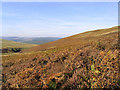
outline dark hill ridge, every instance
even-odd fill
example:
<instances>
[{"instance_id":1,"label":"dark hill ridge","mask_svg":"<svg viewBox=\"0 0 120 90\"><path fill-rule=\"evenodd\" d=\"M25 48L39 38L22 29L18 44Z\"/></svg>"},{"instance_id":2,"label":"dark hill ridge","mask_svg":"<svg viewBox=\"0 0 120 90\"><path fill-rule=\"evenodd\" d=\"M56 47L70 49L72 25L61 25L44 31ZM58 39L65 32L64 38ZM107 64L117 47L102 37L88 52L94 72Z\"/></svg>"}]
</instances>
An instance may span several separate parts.
<instances>
[{"instance_id":1,"label":"dark hill ridge","mask_svg":"<svg viewBox=\"0 0 120 90\"><path fill-rule=\"evenodd\" d=\"M112 28L104 29L95 31L91 31L71 36L72 37L67 37L56 41L47 43L27 50L20 53L11 55L3 56L1 57L3 58L2 63L3 69L2 76L3 74L2 83L2 87L5 88L30 88L51 89L58 89L56 90L63 89L70 89L91 88L120 88L119 61L118 62L119 57L118 55L119 51L118 42L118 30L117 26Z\"/></svg>"}]
</instances>

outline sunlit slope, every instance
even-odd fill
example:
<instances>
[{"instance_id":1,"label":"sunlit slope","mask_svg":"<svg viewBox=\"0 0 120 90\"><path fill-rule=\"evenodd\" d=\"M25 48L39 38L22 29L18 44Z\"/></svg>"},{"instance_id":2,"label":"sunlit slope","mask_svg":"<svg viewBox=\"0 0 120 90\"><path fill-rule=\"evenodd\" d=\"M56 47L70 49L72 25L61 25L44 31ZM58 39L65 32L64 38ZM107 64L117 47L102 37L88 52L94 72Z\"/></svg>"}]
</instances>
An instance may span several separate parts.
<instances>
[{"instance_id":1,"label":"sunlit slope","mask_svg":"<svg viewBox=\"0 0 120 90\"><path fill-rule=\"evenodd\" d=\"M47 49L61 47L65 47L77 45L77 46L81 45L86 46L84 45L89 45L90 43L94 44L98 42L98 41L102 41L101 42L105 40L106 40L106 43L106 44L112 41L113 43L113 39L118 37L118 28L117 26L115 27L104 29L97 30L91 31L86 32L75 35L68 37L55 41L51 42L41 45L40 45L36 47L34 47L30 49L25 51L25 52L30 51L38 51ZM107 41L107 39L108 39L110 40ZM115 39L114 42L116 42Z\"/></svg>"},{"instance_id":2,"label":"sunlit slope","mask_svg":"<svg viewBox=\"0 0 120 90\"><path fill-rule=\"evenodd\" d=\"M34 46L38 46L34 44L29 44L21 43L13 41L8 40L0 39L0 41L2 44L2 48L29 48Z\"/></svg>"},{"instance_id":3,"label":"sunlit slope","mask_svg":"<svg viewBox=\"0 0 120 90\"><path fill-rule=\"evenodd\" d=\"M53 41L60 39L61 38L55 37L2 37L2 39L9 40L17 42L25 43L30 44L42 44Z\"/></svg>"}]
</instances>

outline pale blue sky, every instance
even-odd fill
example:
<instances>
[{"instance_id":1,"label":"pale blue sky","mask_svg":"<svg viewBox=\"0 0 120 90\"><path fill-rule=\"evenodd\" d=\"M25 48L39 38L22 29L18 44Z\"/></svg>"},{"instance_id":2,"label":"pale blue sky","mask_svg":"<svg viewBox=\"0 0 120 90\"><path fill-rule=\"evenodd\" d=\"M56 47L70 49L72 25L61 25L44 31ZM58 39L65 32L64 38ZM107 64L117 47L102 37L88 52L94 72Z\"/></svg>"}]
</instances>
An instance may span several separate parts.
<instances>
[{"instance_id":1,"label":"pale blue sky","mask_svg":"<svg viewBox=\"0 0 120 90\"><path fill-rule=\"evenodd\" d=\"M28 37L65 37L83 32L97 29L113 27L118 25L118 3L116 2L65 2L67 3L63 2L36 2L32 3L28 2L10 2L5 2L3 3L2 4L2 19L3 27L2 32L3 30L3 36L9 36Z\"/></svg>"}]
</instances>

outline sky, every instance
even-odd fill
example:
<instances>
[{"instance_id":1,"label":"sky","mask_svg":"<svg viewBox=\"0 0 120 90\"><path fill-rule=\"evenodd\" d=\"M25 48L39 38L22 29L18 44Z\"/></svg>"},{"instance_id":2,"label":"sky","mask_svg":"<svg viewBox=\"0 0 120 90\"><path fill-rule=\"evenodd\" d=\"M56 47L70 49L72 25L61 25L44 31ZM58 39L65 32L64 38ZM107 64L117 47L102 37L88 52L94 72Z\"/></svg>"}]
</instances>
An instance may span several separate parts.
<instances>
[{"instance_id":1,"label":"sky","mask_svg":"<svg viewBox=\"0 0 120 90\"><path fill-rule=\"evenodd\" d=\"M118 24L118 3L116 2L3 2L2 5L2 36L29 37L65 37L80 33L87 31L105 28L108 28L119 25Z\"/></svg>"},{"instance_id":2,"label":"sky","mask_svg":"<svg viewBox=\"0 0 120 90\"><path fill-rule=\"evenodd\" d=\"M119 0L0 0L3 2L119 2Z\"/></svg>"}]
</instances>

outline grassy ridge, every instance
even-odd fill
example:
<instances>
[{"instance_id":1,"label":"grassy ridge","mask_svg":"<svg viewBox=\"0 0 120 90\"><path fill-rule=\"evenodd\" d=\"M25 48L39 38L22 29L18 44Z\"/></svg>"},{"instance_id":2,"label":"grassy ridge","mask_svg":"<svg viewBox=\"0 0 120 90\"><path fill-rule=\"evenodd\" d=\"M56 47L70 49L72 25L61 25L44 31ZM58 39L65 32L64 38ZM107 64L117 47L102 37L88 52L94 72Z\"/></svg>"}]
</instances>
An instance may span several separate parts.
<instances>
[{"instance_id":1,"label":"grassy ridge","mask_svg":"<svg viewBox=\"0 0 120 90\"><path fill-rule=\"evenodd\" d=\"M2 42L2 48L29 48L37 45L34 44L29 44L21 43L13 41L8 40L0 39L0 42Z\"/></svg>"},{"instance_id":2,"label":"grassy ridge","mask_svg":"<svg viewBox=\"0 0 120 90\"><path fill-rule=\"evenodd\" d=\"M25 43L32 44L42 44L53 41L60 39L61 38L55 37L1 37L6 40L11 40L17 42Z\"/></svg>"}]
</instances>

